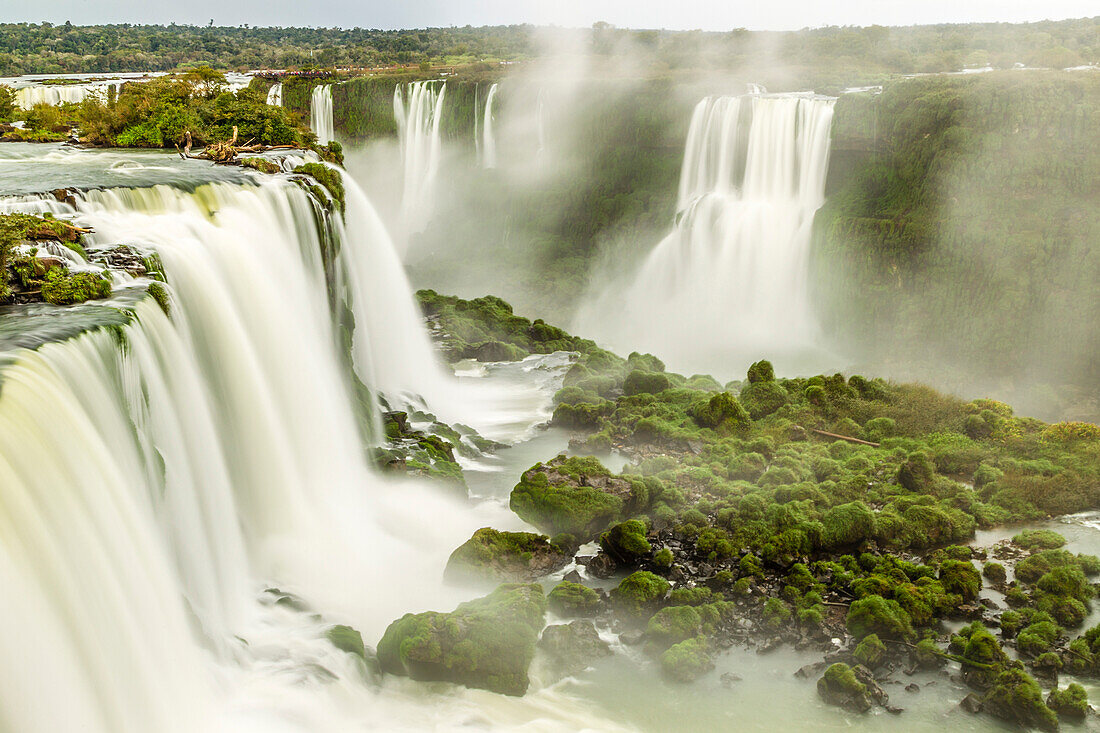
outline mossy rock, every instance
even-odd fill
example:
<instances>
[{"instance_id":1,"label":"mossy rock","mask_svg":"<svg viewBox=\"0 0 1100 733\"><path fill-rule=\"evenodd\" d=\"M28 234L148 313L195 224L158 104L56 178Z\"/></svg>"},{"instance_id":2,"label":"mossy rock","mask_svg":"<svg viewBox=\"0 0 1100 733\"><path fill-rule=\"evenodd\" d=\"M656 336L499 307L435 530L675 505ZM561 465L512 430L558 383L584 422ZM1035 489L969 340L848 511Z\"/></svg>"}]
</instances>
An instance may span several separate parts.
<instances>
[{"instance_id":1,"label":"mossy rock","mask_svg":"<svg viewBox=\"0 0 1100 733\"><path fill-rule=\"evenodd\" d=\"M714 663L710 655L706 639L702 637L697 637L676 644L664 652L660 658L661 668L665 675L676 681L684 683L690 683L714 669Z\"/></svg>"},{"instance_id":2,"label":"mossy rock","mask_svg":"<svg viewBox=\"0 0 1100 733\"><path fill-rule=\"evenodd\" d=\"M838 706L855 712L864 713L871 709L873 702L864 684L859 681L851 667L845 663L837 662L828 667L817 683L817 690L820 697L828 704Z\"/></svg>"},{"instance_id":3,"label":"mossy rock","mask_svg":"<svg viewBox=\"0 0 1100 733\"><path fill-rule=\"evenodd\" d=\"M1038 550L1057 549L1063 547L1066 543L1065 537L1058 533L1051 530L1025 530L1013 536L1011 540L1013 544L1032 551Z\"/></svg>"},{"instance_id":4,"label":"mossy rock","mask_svg":"<svg viewBox=\"0 0 1100 733\"><path fill-rule=\"evenodd\" d=\"M743 387L739 396L740 402L748 412L753 420L760 420L774 413L788 403L790 398L788 392L776 381L764 381L750 382Z\"/></svg>"},{"instance_id":5,"label":"mossy rock","mask_svg":"<svg viewBox=\"0 0 1100 733\"><path fill-rule=\"evenodd\" d=\"M551 590L548 596L549 609L561 617L583 617L594 616L598 612L601 602L599 594L594 590L581 584L563 580Z\"/></svg>"},{"instance_id":6,"label":"mossy rock","mask_svg":"<svg viewBox=\"0 0 1100 733\"><path fill-rule=\"evenodd\" d=\"M646 371L636 369L627 375L623 383L623 393L628 396L636 395L644 393L656 394L670 388L671 384L669 378L664 373Z\"/></svg>"},{"instance_id":7,"label":"mossy rock","mask_svg":"<svg viewBox=\"0 0 1100 733\"><path fill-rule=\"evenodd\" d=\"M1053 688L1046 699L1046 705L1061 718L1072 721L1082 721L1089 712L1089 708L1087 692L1080 684L1071 683L1064 689Z\"/></svg>"},{"instance_id":8,"label":"mossy rock","mask_svg":"<svg viewBox=\"0 0 1100 733\"><path fill-rule=\"evenodd\" d=\"M378 658L383 672L410 677L420 681L445 681L514 696L523 696L529 684L528 670L544 620L546 600L540 585L504 584L487 596L461 604L452 613L430 612L408 614L389 625L378 646Z\"/></svg>"},{"instance_id":9,"label":"mossy rock","mask_svg":"<svg viewBox=\"0 0 1100 733\"><path fill-rule=\"evenodd\" d=\"M601 549L615 560L620 566L631 567L635 566L651 554L652 548L646 537L646 524L639 520L629 520L613 526L608 530L600 535L599 541Z\"/></svg>"},{"instance_id":10,"label":"mossy rock","mask_svg":"<svg viewBox=\"0 0 1100 733\"><path fill-rule=\"evenodd\" d=\"M638 510L644 498L644 488L635 480L614 476L597 459L590 457L567 458L560 456L546 464L537 464L526 472L511 493L510 507L518 516L549 534L565 532L585 541L605 528L627 510L631 512Z\"/></svg>"},{"instance_id":11,"label":"mossy rock","mask_svg":"<svg viewBox=\"0 0 1100 733\"><path fill-rule=\"evenodd\" d=\"M854 636L861 638L874 634L881 638L905 640L914 636L909 615L895 600L873 594L852 602L846 618L847 627Z\"/></svg>"},{"instance_id":12,"label":"mossy rock","mask_svg":"<svg viewBox=\"0 0 1100 733\"><path fill-rule=\"evenodd\" d=\"M861 664L872 670L878 667L882 662L886 654L886 647L876 634L871 634L863 639L858 645L854 653L855 659Z\"/></svg>"},{"instance_id":13,"label":"mossy rock","mask_svg":"<svg viewBox=\"0 0 1100 733\"><path fill-rule=\"evenodd\" d=\"M1009 669L999 674L993 685L982 699L982 710L1008 722L1045 731L1058 731L1058 719L1055 713L1043 700L1041 688L1031 676L1019 669Z\"/></svg>"},{"instance_id":14,"label":"mossy rock","mask_svg":"<svg viewBox=\"0 0 1100 733\"><path fill-rule=\"evenodd\" d=\"M648 571L638 571L626 577L610 593L611 602L628 614L636 618L644 618L653 612L669 591L670 585L668 581Z\"/></svg>"},{"instance_id":15,"label":"mossy rock","mask_svg":"<svg viewBox=\"0 0 1100 733\"><path fill-rule=\"evenodd\" d=\"M452 553L445 568L445 578L454 582L489 581L493 583L531 581L560 569L569 563L571 556L567 551L551 542L546 536L524 532L506 532L488 528L483 528L476 531L471 538Z\"/></svg>"}]
</instances>

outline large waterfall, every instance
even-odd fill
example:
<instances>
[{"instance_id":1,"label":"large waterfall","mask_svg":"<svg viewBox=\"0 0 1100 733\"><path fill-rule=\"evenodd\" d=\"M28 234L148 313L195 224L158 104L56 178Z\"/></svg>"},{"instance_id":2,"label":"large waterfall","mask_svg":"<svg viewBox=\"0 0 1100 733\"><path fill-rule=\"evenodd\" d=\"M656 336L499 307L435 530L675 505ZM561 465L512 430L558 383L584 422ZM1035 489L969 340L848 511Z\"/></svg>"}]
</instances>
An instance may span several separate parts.
<instances>
[{"instance_id":1,"label":"large waterfall","mask_svg":"<svg viewBox=\"0 0 1100 733\"><path fill-rule=\"evenodd\" d=\"M281 82L277 82L270 87L266 100L266 104L274 106L282 106L283 85Z\"/></svg>"},{"instance_id":2,"label":"large waterfall","mask_svg":"<svg viewBox=\"0 0 1100 733\"><path fill-rule=\"evenodd\" d=\"M105 83L101 82L91 83L38 85L28 86L15 90L15 105L26 111L39 104L44 104L56 106L65 103L79 103L89 96L96 95L102 100L106 100L109 88L113 87L117 93L123 82L117 81Z\"/></svg>"},{"instance_id":3,"label":"large waterfall","mask_svg":"<svg viewBox=\"0 0 1100 733\"><path fill-rule=\"evenodd\" d=\"M694 109L684 156L675 228L648 256L630 286L606 288L579 317L581 332L604 332L608 341L625 350L639 349L665 355L676 368L732 376L756 358L771 357L785 368L797 368L816 351L817 328L808 293L808 262L813 216L823 202L833 100L806 95L752 96L704 98Z\"/></svg>"},{"instance_id":4,"label":"large waterfall","mask_svg":"<svg viewBox=\"0 0 1100 733\"><path fill-rule=\"evenodd\" d=\"M314 87L311 93L310 116L310 127L316 135L320 144L326 145L334 139L332 97L331 85L323 84ZM280 101L281 99L281 87L280 89Z\"/></svg>"},{"instance_id":5,"label":"large waterfall","mask_svg":"<svg viewBox=\"0 0 1100 733\"><path fill-rule=\"evenodd\" d=\"M439 169L442 146L440 126L447 84L433 81L420 81L396 86L394 97L394 110L401 150L404 178L402 203L403 217L408 230L414 232L423 230L433 211L435 180Z\"/></svg>"},{"instance_id":6,"label":"large waterfall","mask_svg":"<svg viewBox=\"0 0 1100 733\"><path fill-rule=\"evenodd\" d=\"M354 313L355 362L370 388L400 391L440 382L438 368L395 254L368 200L348 178L347 228L336 218L319 227L319 211L303 189L278 178L258 186L214 182L189 191L167 186L89 191L71 207L49 199L13 201L9 206L66 215L95 230L88 247L124 242L159 253L171 287L170 319L149 299L138 304L130 324L15 353L0 375L0 576L8 592L6 622L0 626L0 730L123 733L218 731L346 731L372 717L394 725L394 699L382 706L357 662L329 645L323 634L330 623L352 623L369 641L377 639L388 622L410 609L453 604L462 597L438 583L449 550L492 519L410 481L395 490L368 466L329 300L324 252L335 250L335 293ZM276 603L275 587L303 598L325 618Z\"/></svg>"}]
</instances>

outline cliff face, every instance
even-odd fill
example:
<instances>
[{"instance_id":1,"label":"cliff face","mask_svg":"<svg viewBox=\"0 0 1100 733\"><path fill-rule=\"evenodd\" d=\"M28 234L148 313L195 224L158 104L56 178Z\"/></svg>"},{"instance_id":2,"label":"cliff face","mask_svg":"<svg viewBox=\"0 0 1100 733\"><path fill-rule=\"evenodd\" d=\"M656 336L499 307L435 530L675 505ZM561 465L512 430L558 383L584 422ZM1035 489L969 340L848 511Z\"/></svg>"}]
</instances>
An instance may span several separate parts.
<instances>
[{"instance_id":1,"label":"cliff face","mask_svg":"<svg viewBox=\"0 0 1100 733\"><path fill-rule=\"evenodd\" d=\"M828 331L857 359L890 366L892 375L930 377L956 389L995 388L1037 414L1088 416L1096 409L1072 393L1100 383L1100 373L1090 356L1100 341L1099 253L1094 247L1100 236L1100 186L1094 173L1100 161L1100 78L1089 73L1017 71L970 76L923 77L889 84L881 95L847 95L837 101L827 202L815 221L815 278L818 302Z\"/></svg>"}]
</instances>

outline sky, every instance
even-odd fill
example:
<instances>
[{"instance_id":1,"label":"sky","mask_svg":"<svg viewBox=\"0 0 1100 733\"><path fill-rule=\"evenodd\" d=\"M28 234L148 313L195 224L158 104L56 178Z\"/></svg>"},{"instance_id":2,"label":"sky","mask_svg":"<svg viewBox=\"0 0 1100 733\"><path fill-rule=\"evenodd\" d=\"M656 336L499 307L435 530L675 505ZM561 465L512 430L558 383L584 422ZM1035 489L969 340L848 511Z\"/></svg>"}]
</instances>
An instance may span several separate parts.
<instances>
[{"instance_id":1,"label":"sky","mask_svg":"<svg viewBox=\"0 0 1100 733\"><path fill-rule=\"evenodd\" d=\"M766 0L307 0L57 0L44 3L22 3L15 0L0 0L0 22L70 22L81 25L104 23L175 23L204 25L212 20L217 25L360 27L388 29L459 25L495 25L525 23L583 28L601 20L621 27L720 30L742 27L757 30L788 30L829 25L901 25L952 22L994 21L1015 22L1097 16L1100 12L1097 0Z\"/></svg>"}]
</instances>

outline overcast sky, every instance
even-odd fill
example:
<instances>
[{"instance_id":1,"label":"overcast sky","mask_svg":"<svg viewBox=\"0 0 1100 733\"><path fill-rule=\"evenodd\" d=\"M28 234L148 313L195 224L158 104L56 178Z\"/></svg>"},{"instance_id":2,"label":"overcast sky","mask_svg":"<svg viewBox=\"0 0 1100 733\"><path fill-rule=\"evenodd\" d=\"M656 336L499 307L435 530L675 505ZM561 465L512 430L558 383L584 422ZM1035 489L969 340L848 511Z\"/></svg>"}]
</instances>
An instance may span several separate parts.
<instances>
[{"instance_id":1,"label":"overcast sky","mask_svg":"<svg viewBox=\"0 0 1100 733\"><path fill-rule=\"evenodd\" d=\"M623 27L723 30L739 27L782 30L829 25L905 25L919 23L990 21L1014 22L1096 16L1100 11L1098 0L739 0L229 0L52 0L42 3L0 0L0 22L102 23L183 23L204 25L212 19L216 25L325 26L384 28L531 23L540 25L587 26L601 20Z\"/></svg>"}]
</instances>

